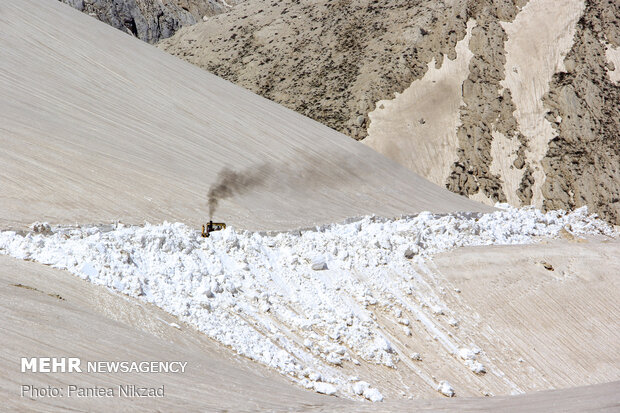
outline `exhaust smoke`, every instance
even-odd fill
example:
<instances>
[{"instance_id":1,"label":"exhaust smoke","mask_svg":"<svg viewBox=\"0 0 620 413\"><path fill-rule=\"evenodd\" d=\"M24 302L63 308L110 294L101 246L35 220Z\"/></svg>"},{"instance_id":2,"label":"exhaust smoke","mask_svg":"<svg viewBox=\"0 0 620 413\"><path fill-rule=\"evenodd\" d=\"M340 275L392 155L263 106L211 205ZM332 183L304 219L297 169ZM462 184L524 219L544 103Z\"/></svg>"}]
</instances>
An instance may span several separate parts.
<instances>
[{"instance_id":1,"label":"exhaust smoke","mask_svg":"<svg viewBox=\"0 0 620 413\"><path fill-rule=\"evenodd\" d=\"M246 169L242 171L235 171L227 167L225 167L219 172L215 183L210 188L208 194L209 218L212 219L220 201L229 198L233 196L242 194L254 187L261 185L266 179L269 168L266 164L255 167Z\"/></svg>"}]
</instances>

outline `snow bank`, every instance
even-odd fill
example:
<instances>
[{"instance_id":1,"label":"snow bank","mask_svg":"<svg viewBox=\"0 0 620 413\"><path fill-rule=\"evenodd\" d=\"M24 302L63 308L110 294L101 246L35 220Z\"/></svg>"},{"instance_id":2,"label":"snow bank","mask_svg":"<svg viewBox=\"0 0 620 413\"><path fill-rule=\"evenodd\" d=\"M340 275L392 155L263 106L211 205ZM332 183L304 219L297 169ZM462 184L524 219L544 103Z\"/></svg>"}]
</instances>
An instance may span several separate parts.
<instances>
[{"instance_id":1,"label":"snow bank","mask_svg":"<svg viewBox=\"0 0 620 413\"><path fill-rule=\"evenodd\" d=\"M195 229L179 223L130 227L120 224L113 227L50 228L38 222L30 233L0 232L0 253L65 269L89 281L156 305L237 352L286 374L301 385L321 393L364 397L373 401L383 401L380 391L366 381L345 375L340 367L346 364L354 369L361 361L396 368L402 352L384 333L373 312L377 308L390 309L396 324L411 331L405 312L421 323L454 358L461 359L463 367L479 374L486 368L476 360L480 350L461 342L437 321L443 317L457 324L459 316L450 311L437 294L430 294L420 286L413 264L422 264L434 254L461 246L530 243L538 237L554 237L563 229L576 235L591 234L616 235L608 225L588 215L585 207L569 214L556 212L543 213L533 209L517 209L503 206L502 210L489 214L458 214L440 216L425 212L413 217L391 220L368 217L350 223L330 225L312 230L267 234L225 229L204 240ZM434 384L444 395L450 393L447 385Z\"/></svg>"},{"instance_id":2,"label":"snow bank","mask_svg":"<svg viewBox=\"0 0 620 413\"><path fill-rule=\"evenodd\" d=\"M449 397L453 397L455 396L455 392L452 386L449 382L445 381L441 381L438 385L436 390L445 396Z\"/></svg>"}]
</instances>

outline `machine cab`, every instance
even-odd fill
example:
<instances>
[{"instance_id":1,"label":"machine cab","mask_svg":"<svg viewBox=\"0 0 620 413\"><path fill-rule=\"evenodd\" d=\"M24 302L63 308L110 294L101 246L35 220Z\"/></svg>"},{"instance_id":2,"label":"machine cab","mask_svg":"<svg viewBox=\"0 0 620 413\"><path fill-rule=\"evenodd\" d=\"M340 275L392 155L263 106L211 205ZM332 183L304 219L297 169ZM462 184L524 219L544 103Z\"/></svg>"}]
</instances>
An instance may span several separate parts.
<instances>
[{"instance_id":1,"label":"machine cab","mask_svg":"<svg viewBox=\"0 0 620 413\"><path fill-rule=\"evenodd\" d=\"M224 223L214 223L213 221L209 221L206 225L202 225L202 237L209 237L211 232L216 231L218 231L226 228L226 224Z\"/></svg>"}]
</instances>

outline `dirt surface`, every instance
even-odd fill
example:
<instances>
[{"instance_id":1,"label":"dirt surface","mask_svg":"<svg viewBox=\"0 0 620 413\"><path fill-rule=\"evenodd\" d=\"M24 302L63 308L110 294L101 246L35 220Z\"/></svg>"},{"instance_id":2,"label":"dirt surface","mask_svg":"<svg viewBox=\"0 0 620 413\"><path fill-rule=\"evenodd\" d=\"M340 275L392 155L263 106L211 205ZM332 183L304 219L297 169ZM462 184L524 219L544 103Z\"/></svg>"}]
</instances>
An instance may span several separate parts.
<instances>
[{"instance_id":1,"label":"dirt surface","mask_svg":"<svg viewBox=\"0 0 620 413\"><path fill-rule=\"evenodd\" d=\"M2 110L0 114L0 227L25 227L35 221L70 224L78 223L104 223L119 220L129 223L180 221L197 227L208 219L207 193L224 167L258 178L258 184L221 202L214 218L247 229L276 229L305 227L367 214L392 216L429 210L435 212L459 211L486 211L490 208L449 192L348 137L219 78L57 2L47 1L34 7L34 2L0 3L0 91Z\"/></svg>"},{"instance_id":2,"label":"dirt surface","mask_svg":"<svg viewBox=\"0 0 620 413\"><path fill-rule=\"evenodd\" d=\"M618 7L614 2L573 0L558 8L555 0L516 0L392 2L386 4L370 1L306 2L250 0L227 14L185 29L158 45L165 50L357 139L365 139L369 145L400 163L455 192L492 205L498 201L549 209L567 209L585 205L612 223L620 224L618 212L619 117L614 69L605 52L618 43ZM456 44L464 38L468 21L476 22L467 45L472 57L463 63L466 76L448 102L461 100L459 105L431 103L446 96L445 82L423 87L430 64L451 80L443 61L457 59ZM425 90L424 98L409 97L410 104L385 112L380 108L407 91ZM570 52L570 58L566 69L564 60Z\"/></svg>"}]
</instances>

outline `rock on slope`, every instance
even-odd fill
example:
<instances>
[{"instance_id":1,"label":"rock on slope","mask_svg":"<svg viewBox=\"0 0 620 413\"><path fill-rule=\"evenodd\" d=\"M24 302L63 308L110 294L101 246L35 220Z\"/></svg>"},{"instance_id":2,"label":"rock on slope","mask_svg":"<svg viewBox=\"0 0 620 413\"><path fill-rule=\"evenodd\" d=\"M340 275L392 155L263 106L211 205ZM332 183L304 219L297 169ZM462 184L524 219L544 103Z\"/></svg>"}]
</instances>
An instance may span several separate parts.
<instances>
[{"instance_id":1,"label":"rock on slope","mask_svg":"<svg viewBox=\"0 0 620 413\"><path fill-rule=\"evenodd\" d=\"M137 37L149 43L154 43L164 38L170 37L183 26L190 25L202 20L204 16L211 16L225 12L233 5L243 0L231 0L227 2L223 0L168 0L164 1L150 0L59 0L114 27Z\"/></svg>"},{"instance_id":2,"label":"rock on slope","mask_svg":"<svg viewBox=\"0 0 620 413\"><path fill-rule=\"evenodd\" d=\"M587 205L610 222L620 223L620 146L618 96L619 85L614 82L620 44L619 10L618 2L571 0L560 8L551 0L422 1L414 3L402 0L385 3L367 0L306 2L251 0L207 22L184 29L158 45L165 50L351 136L362 140L386 155L450 190L486 202L507 201L516 206L532 204L542 208L571 208ZM444 67L457 60L457 43L464 40L465 58L461 59L464 79L456 85L446 85L455 78ZM411 88L415 89L411 99L400 95ZM472 30L466 39L468 23Z\"/></svg>"}]
</instances>

